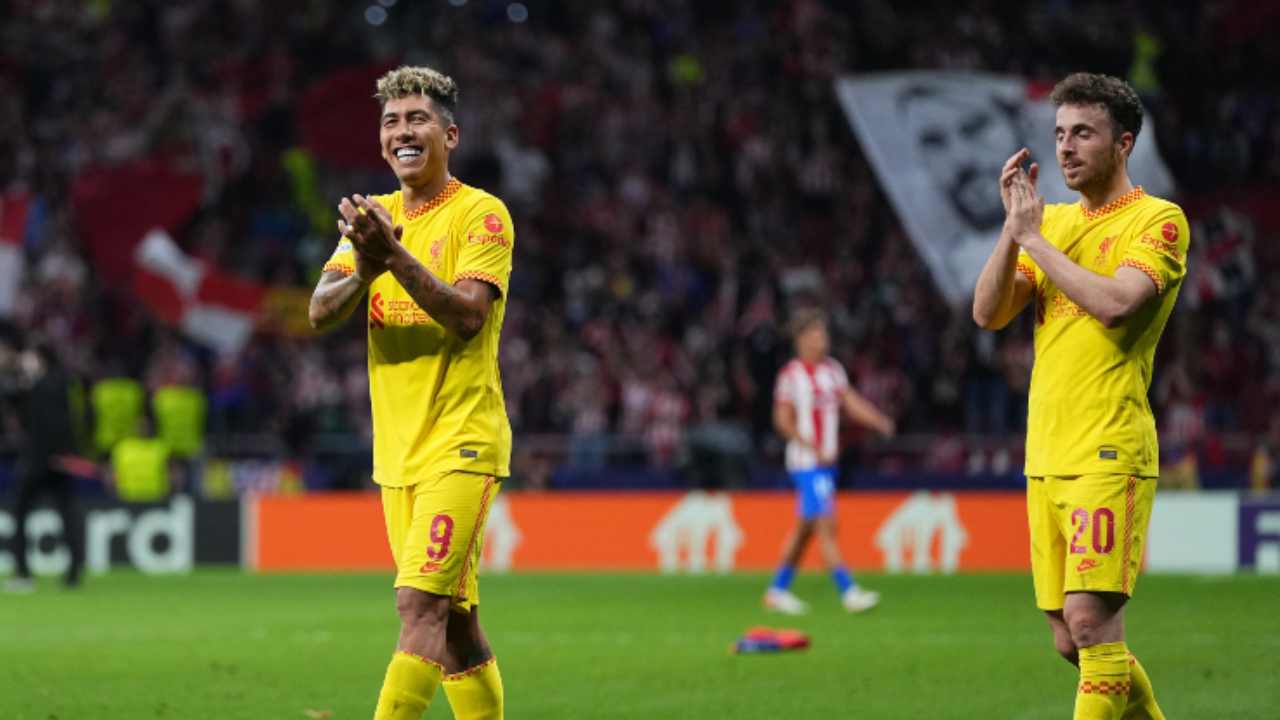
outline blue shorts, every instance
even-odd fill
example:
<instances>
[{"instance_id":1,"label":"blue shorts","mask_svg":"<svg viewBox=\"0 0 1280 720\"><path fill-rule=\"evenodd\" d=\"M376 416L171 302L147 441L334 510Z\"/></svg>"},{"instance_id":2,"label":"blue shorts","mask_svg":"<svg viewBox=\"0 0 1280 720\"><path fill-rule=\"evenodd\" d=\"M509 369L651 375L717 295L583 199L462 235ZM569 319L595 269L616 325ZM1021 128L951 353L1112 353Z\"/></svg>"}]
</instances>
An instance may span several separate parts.
<instances>
[{"instance_id":1,"label":"blue shorts","mask_svg":"<svg viewBox=\"0 0 1280 720\"><path fill-rule=\"evenodd\" d=\"M834 511L836 469L829 467L821 467L809 470L792 472L791 476L797 490L797 505L798 515L805 520L832 515Z\"/></svg>"}]
</instances>

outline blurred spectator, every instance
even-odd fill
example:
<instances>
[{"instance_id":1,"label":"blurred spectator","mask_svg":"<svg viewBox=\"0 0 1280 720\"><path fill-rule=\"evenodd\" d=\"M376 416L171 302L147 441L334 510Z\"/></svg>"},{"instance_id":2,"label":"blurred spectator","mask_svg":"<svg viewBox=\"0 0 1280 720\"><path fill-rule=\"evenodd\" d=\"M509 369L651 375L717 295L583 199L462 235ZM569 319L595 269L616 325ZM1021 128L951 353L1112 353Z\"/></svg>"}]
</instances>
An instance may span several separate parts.
<instances>
[{"instance_id":1,"label":"blurred spectator","mask_svg":"<svg viewBox=\"0 0 1280 720\"><path fill-rule=\"evenodd\" d=\"M75 380L65 368L53 346L46 341L37 341L18 352L8 344L0 344L0 400L12 405L21 427L22 437L13 515L12 554L15 560L15 575L6 581L4 589L23 593L33 589L27 551L27 523L40 497L48 495L60 517L63 538L71 558L64 580L66 587L79 585L84 562L83 519L73 492L73 479L68 469L79 451L77 424L73 418L72 389Z\"/></svg>"},{"instance_id":2,"label":"blurred spectator","mask_svg":"<svg viewBox=\"0 0 1280 720\"><path fill-rule=\"evenodd\" d=\"M161 438L148 436L144 422L143 429L138 435L122 439L113 449L110 458L110 475L117 497L127 502L155 502L165 499L171 491L170 468L171 450Z\"/></svg>"},{"instance_id":3,"label":"blurred spectator","mask_svg":"<svg viewBox=\"0 0 1280 720\"><path fill-rule=\"evenodd\" d=\"M121 440L136 436L144 411L144 390L141 384L127 377L105 377L93 384L90 392L92 411L94 419L94 449L98 454L109 455Z\"/></svg>"}]
</instances>

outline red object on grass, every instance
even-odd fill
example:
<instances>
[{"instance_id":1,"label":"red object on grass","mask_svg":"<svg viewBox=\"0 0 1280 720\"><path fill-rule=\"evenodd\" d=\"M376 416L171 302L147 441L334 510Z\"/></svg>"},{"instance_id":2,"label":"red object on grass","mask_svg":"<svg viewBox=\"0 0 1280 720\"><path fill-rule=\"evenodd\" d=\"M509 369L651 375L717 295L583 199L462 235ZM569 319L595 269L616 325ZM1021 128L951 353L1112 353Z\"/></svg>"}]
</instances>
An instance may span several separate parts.
<instances>
[{"instance_id":1,"label":"red object on grass","mask_svg":"<svg viewBox=\"0 0 1280 720\"><path fill-rule=\"evenodd\" d=\"M733 651L737 653L751 653L774 652L805 649L810 646L810 639L807 633L792 629L780 629L758 626L748 629L744 635L734 644Z\"/></svg>"}]
</instances>

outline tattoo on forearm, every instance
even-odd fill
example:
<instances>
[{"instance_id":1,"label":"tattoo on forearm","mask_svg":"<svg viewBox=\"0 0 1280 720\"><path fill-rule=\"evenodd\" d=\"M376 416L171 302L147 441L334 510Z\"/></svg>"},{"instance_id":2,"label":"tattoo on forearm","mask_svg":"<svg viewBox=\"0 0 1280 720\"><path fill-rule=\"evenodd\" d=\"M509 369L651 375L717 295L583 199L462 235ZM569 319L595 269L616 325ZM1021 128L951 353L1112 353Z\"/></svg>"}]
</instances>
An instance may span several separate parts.
<instances>
[{"instance_id":1,"label":"tattoo on forearm","mask_svg":"<svg viewBox=\"0 0 1280 720\"><path fill-rule=\"evenodd\" d=\"M464 339L468 339L478 331L483 319L456 288L446 284L415 260L411 259L393 263L392 272L401 285L419 307L446 328Z\"/></svg>"},{"instance_id":2,"label":"tattoo on forearm","mask_svg":"<svg viewBox=\"0 0 1280 720\"><path fill-rule=\"evenodd\" d=\"M354 276L343 276L335 278L324 276L310 300L310 312L315 328L323 330L343 322L352 312L363 296L366 286Z\"/></svg>"}]
</instances>

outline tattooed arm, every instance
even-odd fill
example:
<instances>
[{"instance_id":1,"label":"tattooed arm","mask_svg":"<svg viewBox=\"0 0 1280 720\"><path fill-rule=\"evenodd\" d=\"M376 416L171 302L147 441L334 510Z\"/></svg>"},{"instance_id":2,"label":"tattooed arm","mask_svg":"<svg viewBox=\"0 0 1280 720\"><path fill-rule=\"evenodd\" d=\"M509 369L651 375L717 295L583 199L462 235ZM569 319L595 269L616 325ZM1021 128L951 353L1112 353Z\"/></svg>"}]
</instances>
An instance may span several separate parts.
<instances>
[{"instance_id":1,"label":"tattooed arm","mask_svg":"<svg viewBox=\"0 0 1280 720\"><path fill-rule=\"evenodd\" d=\"M376 268L388 270L418 306L450 332L466 341L475 337L489 317L489 307L499 290L487 283L468 278L449 286L424 267L400 242L405 228L393 224L387 209L364 196L356 195L339 201L338 210L344 216L337 225L344 236L349 237L358 255Z\"/></svg>"},{"instance_id":2,"label":"tattooed arm","mask_svg":"<svg viewBox=\"0 0 1280 720\"><path fill-rule=\"evenodd\" d=\"M313 328L322 331L326 331L340 324L349 317L368 289L368 283L362 279L359 273L348 275L342 272L329 271L323 273L311 298L309 306L309 321Z\"/></svg>"},{"instance_id":3,"label":"tattooed arm","mask_svg":"<svg viewBox=\"0 0 1280 720\"><path fill-rule=\"evenodd\" d=\"M464 340L470 340L481 330L487 318L490 307L497 290L487 282L471 279L464 279L452 286L443 282L428 270L402 246L398 245L387 262L388 269L419 307L447 329Z\"/></svg>"},{"instance_id":4,"label":"tattooed arm","mask_svg":"<svg viewBox=\"0 0 1280 720\"><path fill-rule=\"evenodd\" d=\"M403 227L392 224L391 216L382 206L359 195L340 201L339 210L346 222L339 225L345 236L351 238L356 251L370 262L390 272L420 308L447 329L465 341L474 337L484 325L492 302L498 290L487 283L472 279L463 279L451 286L443 282L423 266L401 243Z\"/></svg>"}]
</instances>

